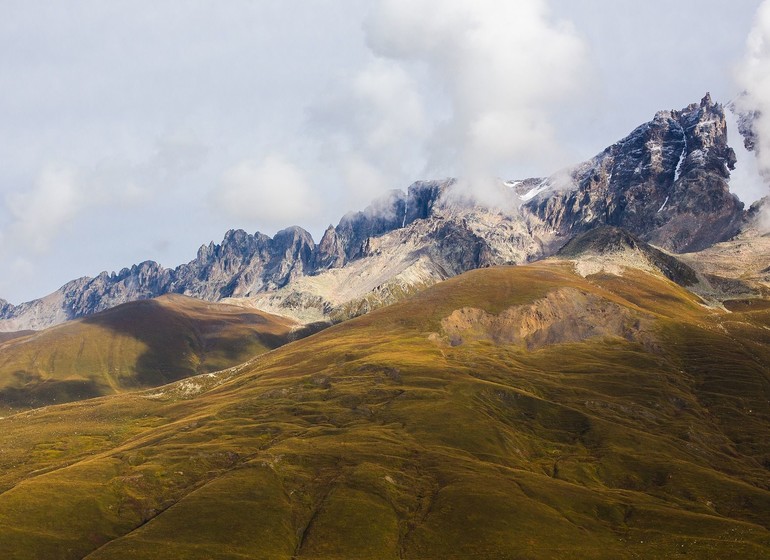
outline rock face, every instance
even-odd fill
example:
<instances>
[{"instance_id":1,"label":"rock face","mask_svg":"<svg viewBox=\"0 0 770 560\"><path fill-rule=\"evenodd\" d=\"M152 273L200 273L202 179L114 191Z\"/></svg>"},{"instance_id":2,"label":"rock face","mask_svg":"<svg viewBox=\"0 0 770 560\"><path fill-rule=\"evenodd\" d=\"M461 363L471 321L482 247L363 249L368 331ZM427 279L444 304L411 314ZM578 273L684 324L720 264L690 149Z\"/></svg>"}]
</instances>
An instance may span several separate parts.
<instances>
[{"instance_id":1,"label":"rock face","mask_svg":"<svg viewBox=\"0 0 770 560\"><path fill-rule=\"evenodd\" d=\"M585 293L575 288L561 288L530 304L511 307L496 315L477 308L459 308L441 321L441 329L450 345L456 346L470 340L489 340L497 343L522 345L531 350L557 343L574 343L598 336L613 336L633 340L643 340L646 334L644 330L651 321L641 313L634 313L621 305L610 302L595 295Z\"/></svg>"},{"instance_id":2,"label":"rock face","mask_svg":"<svg viewBox=\"0 0 770 560\"><path fill-rule=\"evenodd\" d=\"M318 245L304 229L291 226L272 237L232 229L220 244L202 245L195 259L172 270L148 261L115 273L74 280L45 298L14 306L0 300L0 330L38 329L135 300L176 292L209 301L230 300L308 321L355 315L402 297L406 293L477 267L527 262L551 255L574 236L605 225L623 227L641 240L675 252L697 251L734 236L747 218L741 202L729 192L728 180L736 158L727 141L724 109L707 95L700 102L677 111L660 111L653 119L590 160L547 178L502 182L498 185L505 197L518 201L518 207L501 210L456 202L467 198L455 180L416 182L404 191L391 191L360 212L345 214L336 227L329 226Z\"/></svg>"},{"instance_id":3,"label":"rock face","mask_svg":"<svg viewBox=\"0 0 770 560\"><path fill-rule=\"evenodd\" d=\"M343 240L331 224L325 232L318 246L313 259L313 266L316 270L320 270L340 267L344 265L346 257L346 247Z\"/></svg>"},{"instance_id":4,"label":"rock face","mask_svg":"<svg viewBox=\"0 0 770 560\"><path fill-rule=\"evenodd\" d=\"M352 260L364 254L367 240L406 226L419 219L425 219L431 216L444 191L453 184L453 180L446 181L419 181L409 187L406 194L401 191L392 191L373 203L362 212L348 213L341 220L336 229L336 234L345 249L346 260Z\"/></svg>"},{"instance_id":5,"label":"rock face","mask_svg":"<svg viewBox=\"0 0 770 560\"><path fill-rule=\"evenodd\" d=\"M706 95L699 104L693 104L680 111L660 111L651 122L639 127L628 136L570 172L566 187L549 178L544 182L555 184L553 188L537 194L526 206L564 238L603 224L623 227L647 241L676 252L696 251L728 238L737 233L743 217L743 204L729 192L728 180L735 163L735 154L727 144L726 122L723 108Z\"/></svg>"}]
</instances>

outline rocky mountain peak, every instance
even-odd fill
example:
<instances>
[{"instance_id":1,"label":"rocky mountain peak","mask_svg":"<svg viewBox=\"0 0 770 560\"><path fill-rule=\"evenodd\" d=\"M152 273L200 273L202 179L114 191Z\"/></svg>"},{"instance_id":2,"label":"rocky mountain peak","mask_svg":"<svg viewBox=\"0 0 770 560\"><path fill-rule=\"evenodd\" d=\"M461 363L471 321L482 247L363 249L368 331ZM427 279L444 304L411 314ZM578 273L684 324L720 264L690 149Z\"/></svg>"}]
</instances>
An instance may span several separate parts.
<instances>
[{"instance_id":1,"label":"rocky mountain peak","mask_svg":"<svg viewBox=\"0 0 770 560\"><path fill-rule=\"evenodd\" d=\"M309 232L297 226L293 226L280 231L273 237L271 245L271 258L265 269L271 288L280 288L296 277L310 274L312 270L313 253L315 248L315 244Z\"/></svg>"},{"instance_id":2,"label":"rocky mountain peak","mask_svg":"<svg viewBox=\"0 0 770 560\"><path fill-rule=\"evenodd\" d=\"M202 245L199 249L197 255L197 260L202 261L207 260L213 256L217 246L216 246L212 240L208 245Z\"/></svg>"},{"instance_id":3,"label":"rocky mountain peak","mask_svg":"<svg viewBox=\"0 0 770 560\"><path fill-rule=\"evenodd\" d=\"M345 246L341 237L337 234L337 230L330 224L325 231L314 255L313 266L316 271L321 270L340 267L344 265L346 256Z\"/></svg>"},{"instance_id":4,"label":"rocky mountain peak","mask_svg":"<svg viewBox=\"0 0 770 560\"><path fill-rule=\"evenodd\" d=\"M393 190L373 202L362 211L347 213L340 221L337 227L337 233L346 249L346 260L351 260L361 256L364 244L367 238L380 235L403 226L406 209L407 198L403 191Z\"/></svg>"},{"instance_id":5,"label":"rocky mountain peak","mask_svg":"<svg viewBox=\"0 0 770 560\"><path fill-rule=\"evenodd\" d=\"M300 244L309 246L312 250L315 244L310 233L298 226L291 226L276 233L272 239L273 243L279 247Z\"/></svg>"},{"instance_id":6,"label":"rocky mountain peak","mask_svg":"<svg viewBox=\"0 0 770 560\"><path fill-rule=\"evenodd\" d=\"M260 247L266 243L270 238L267 236L258 232L252 235L240 229L230 230L226 233L218 251L214 254L223 255L239 255L243 257L247 257Z\"/></svg>"},{"instance_id":7,"label":"rocky mountain peak","mask_svg":"<svg viewBox=\"0 0 770 560\"><path fill-rule=\"evenodd\" d=\"M539 193L526 206L561 236L568 237L602 224L622 226L645 240L677 252L697 250L729 237L735 233L742 218L743 204L728 190L729 171L734 168L735 154L727 144L726 122L723 107L713 102L708 94L697 104L692 104L684 109L658 112L653 120L638 127L627 137L617 142L590 160L573 168L568 174L570 186L555 195L551 190Z\"/></svg>"},{"instance_id":8,"label":"rocky mountain peak","mask_svg":"<svg viewBox=\"0 0 770 560\"><path fill-rule=\"evenodd\" d=\"M407 193L407 197L405 213L404 225L408 225L419 219L425 219L434 214L434 210L440 203L444 194L456 181L449 179L444 181L418 181L409 186Z\"/></svg>"}]
</instances>

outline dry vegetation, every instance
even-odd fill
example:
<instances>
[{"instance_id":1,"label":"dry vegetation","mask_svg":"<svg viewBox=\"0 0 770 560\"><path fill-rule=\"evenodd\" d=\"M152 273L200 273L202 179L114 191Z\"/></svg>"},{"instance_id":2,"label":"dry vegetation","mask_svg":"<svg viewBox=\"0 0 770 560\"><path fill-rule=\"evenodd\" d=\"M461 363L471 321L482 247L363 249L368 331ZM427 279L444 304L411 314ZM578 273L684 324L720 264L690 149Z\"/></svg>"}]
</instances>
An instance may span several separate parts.
<instances>
[{"instance_id":1,"label":"dry vegetation","mask_svg":"<svg viewBox=\"0 0 770 560\"><path fill-rule=\"evenodd\" d=\"M288 341L294 323L284 318L226 305L208 303L178 295L169 295L157 299L134 302L36 333L32 332L0 343L0 414L8 414L12 411L156 386L201 373L216 371L241 363L250 357L277 347Z\"/></svg>"},{"instance_id":2,"label":"dry vegetation","mask_svg":"<svg viewBox=\"0 0 770 560\"><path fill-rule=\"evenodd\" d=\"M477 270L434 286L406 300L263 355L242 366L158 388L28 411L0 419L0 557L7 559L225 558L316 559L367 558L408 559L715 558L770 558L770 308L729 312L706 308L694 295L665 279L642 272L579 277L566 262ZM595 329L576 338L539 339L537 327L517 338L489 336L492 320L526 306L536 314L539 303L567 290L598 309L617 311L625 322L640 318L647 334L642 340L611 329ZM474 337L447 331L447 318L467 307L488 322L467 325Z\"/></svg>"}]
</instances>

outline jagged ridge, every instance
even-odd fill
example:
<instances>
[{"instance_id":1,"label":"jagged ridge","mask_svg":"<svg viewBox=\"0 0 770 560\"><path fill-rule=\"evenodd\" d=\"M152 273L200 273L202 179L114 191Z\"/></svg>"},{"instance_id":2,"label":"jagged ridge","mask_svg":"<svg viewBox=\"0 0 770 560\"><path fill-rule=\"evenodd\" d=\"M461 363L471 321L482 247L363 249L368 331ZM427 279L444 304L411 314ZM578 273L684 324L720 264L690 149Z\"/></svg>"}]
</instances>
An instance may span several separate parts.
<instances>
[{"instance_id":1,"label":"jagged ridge","mask_svg":"<svg viewBox=\"0 0 770 560\"><path fill-rule=\"evenodd\" d=\"M124 302L176 292L215 302L227 298L259 298L253 305L310 321L331 317L345 307L343 315L356 314L397 298L402 294L471 269L491 265L529 262L555 253L570 237L605 224L625 228L642 240L675 252L699 250L734 236L746 219L742 203L729 192L728 179L736 157L728 145L723 107L706 95L700 102L678 111L660 111L653 119L590 160L551 177L502 183L499 188L519 196L521 205L517 212L456 204L456 197L444 197L446 192L460 187L453 180L417 182L406 191L391 191L363 211L346 214L336 227L329 226L317 246L309 232L299 227L286 228L272 237L231 229L220 244L202 245L195 259L172 270L149 261L109 274L75 280L47 297L16 306L0 301L0 331L41 328L103 310Z\"/></svg>"}]
</instances>

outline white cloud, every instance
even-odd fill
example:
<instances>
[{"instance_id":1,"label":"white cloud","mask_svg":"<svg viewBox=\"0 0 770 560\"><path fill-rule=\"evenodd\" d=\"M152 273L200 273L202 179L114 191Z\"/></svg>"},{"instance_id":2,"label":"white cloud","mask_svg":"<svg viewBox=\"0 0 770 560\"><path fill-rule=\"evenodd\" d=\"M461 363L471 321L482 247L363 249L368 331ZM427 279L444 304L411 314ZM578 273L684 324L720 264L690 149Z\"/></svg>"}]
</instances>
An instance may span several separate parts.
<instances>
[{"instance_id":1,"label":"white cloud","mask_svg":"<svg viewBox=\"0 0 770 560\"><path fill-rule=\"evenodd\" d=\"M144 161L132 162L125 159L107 158L94 162L90 165L56 164L45 164L28 188L10 191L5 194L4 201L9 220L0 233L0 237L20 248L32 251L39 255L48 253L55 244L56 238L70 230L79 222L92 219L88 212L97 209L101 212L109 210L124 212L155 204L160 194L178 187L185 177L198 169L206 154L206 148L187 139L162 139L156 143L156 148Z\"/></svg>"},{"instance_id":2,"label":"white cloud","mask_svg":"<svg viewBox=\"0 0 770 560\"><path fill-rule=\"evenodd\" d=\"M759 164L759 171L766 176L770 176L770 0L765 0L759 7L756 13L753 25L747 40L745 56L738 68L736 74L738 86L745 93L737 99L739 110L748 111L757 111L757 116L753 124L754 130L757 136L756 151Z\"/></svg>"},{"instance_id":3,"label":"white cloud","mask_svg":"<svg viewBox=\"0 0 770 560\"><path fill-rule=\"evenodd\" d=\"M12 219L4 236L19 246L26 247L38 253L46 252L55 238L63 228L67 227L89 203L90 199L83 183L73 169L64 167L52 167L44 170L30 190L26 191L9 193L6 198L6 205Z\"/></svg>"},{"instance_id":4,"label":"white cloud","mask_svg":"<svg viewBox=\"0 0 770 560\"><path fill-rule=\"evenodd\" d=\"M745 148L742 136L738 130L738 121L733 111L727 110L725 114L727 122L728 140L728 145L732 147L736 155L736 164L735 169L731 171L729 183L731 192L737 195L745 204L749 205L768 194L768 187L760 171L759 162L755 152L751 152Z\"/></svg>"},{"instance_id":5,"label":"white cloud","mask_svg":"<svg viewBox=\"0 0 770 560\"><path fill-rule=\"evenodd\" d=\"M419 177L424 168L424 142L430 129L426 112L425 101L416 79L402 63L373 57L367 65L338 83L332 92L309 108L308 112L311 134L319 147L321 157L344 185L344 210L358 209L370 203L372 199L388 189L403 188L405 184Z\"/></svg>"},{"instance_id":6,"label":"white cloud","mask_svg":"<svg viewBox=\"0 0 770 560\"><path fill-rule=\"evenodd\" d=\"M301 224L303 220L310 218L317 209L320 198L302 172L294 165L278 154L271 154L259 161L242 161L225 172L219 189L213 193L214 203L232 218L257 222L261 225L278 229L294 224Z\"/></svg>"},{"instance_id":7,"label":"white cloud","mask_svg":"<svg viewBox=\"0 0 770 560\"><path fill-rule=\"evenodd\" d=\"M549 156L558 146L553 130L552 121L557 103L563 103L582 89L587 69L587 48L569 23L552 19L545 0L529 0L505 3L493 0L480 0L472 3L458 0L382 0L366 24L369 45L376 54L405 62L412 61L426 65L432 90L446 93L449 110L440 132L431 138L431 153L439 159L433 164L444 165L457 160L458 173L472 176L497 174L501 168L529 164L533 160L546 164L550 161Z\"/></svg>"},{"instance_id":8,"label":"white cloud","mask_svg":"<svg viewBox=\"0 0 770 560\"><path fill-rule=\"evenodd\" d=\"M377 168L359 154L352 153L338 161L346 183L352 192L348 197L351 209L358 209L370 203L376 197L394 186L388 184L388 175L386 171Z\"/></svg>"},{"instance_id":9,"label":"white cloud","mask_svg":"<svg viewBox=\"0 0 770 560\"><path fill-rule=\"evenodd\" d=\"M743 59L736 72L737 83L742 92L737 101L739 111L754 112L755 118L752 127L756 137L755 146L756 160L750 163L745 162L741 171L741 162L749 159L740 146L733 145L738 157L737 176L737 186L744 202L751 202L764 196L770 195L770 121L770 0L764 0L757 10L746 44L746 51ZM757 222L761 228L770 229L770 205L765 204ZM731 178L731 185L735 179Z\"/></svg>"},{"instance_id":10,"label":"white cloud","mask_svg":"<svg viewBox=\"0 0 770 560\"><path fill-rule=\"evenodd\" d=\"M423 101L416 89L416 84L405 68L389 61L376 59L353 79L352 91L356 104L354 117L358 122L359 131L363 133L366 148L371 151L390 150L407 137L418 137L424 133L426 126Z\"/></svg>"},{"instance_id":11,"label":"white cloud","mask_svg":"<svg viewBox=\"0 0 770 560\"><path fill-rule=\"evenodd\" d=\"M341 133L346 148L342 161L356 160L360 166L375 171L380 182L391 183L405 176L412 180L422 175L440 176L459 175L468 179L457 183L465 188L485 184L509 170L541 164L546 173L559 157L552 157L559 150L553 124L556 109L582 90L588 68L586 46L569 23L552 18L545 0L528 0L506 3L490 0L480 0L472 3L461 0L379 0L364 24L367 43L374 56L368 66L346 84L350 92L340 98L354 100L346 105L352 125ZM408 146L411 153L403 154L403 146Z\"/></svg>"}]
</instances>

